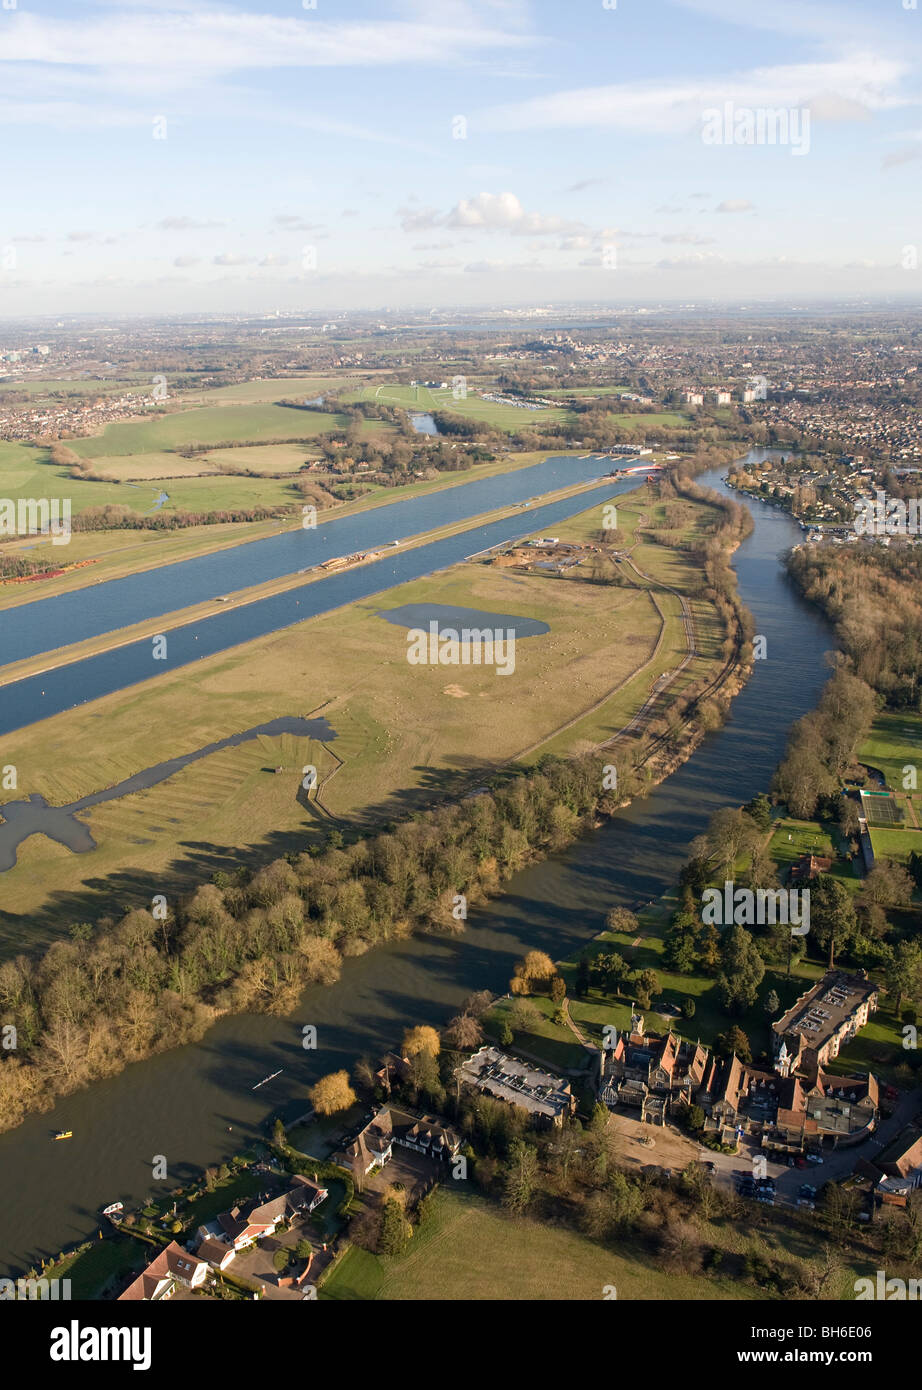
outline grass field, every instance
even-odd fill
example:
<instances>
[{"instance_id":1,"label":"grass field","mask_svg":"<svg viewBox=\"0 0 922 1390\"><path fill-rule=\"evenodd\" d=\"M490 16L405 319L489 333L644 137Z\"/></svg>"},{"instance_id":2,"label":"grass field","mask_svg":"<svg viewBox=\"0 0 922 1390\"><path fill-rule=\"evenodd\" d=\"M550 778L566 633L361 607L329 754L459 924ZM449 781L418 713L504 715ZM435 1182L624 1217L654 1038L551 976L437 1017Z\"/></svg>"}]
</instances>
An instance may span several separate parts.
<instances>
[{"instance_id":1,"label":"grass field","mask_svg":"<svg viewBox=\"0 0 922 1390\"><path fill-rule=\"evenodd\" d=\"M860 761L881 771L890 789L894 791L909 790L904 785L904 769L907 765L915 767L921 786L922 780L918 775L922 765L922 715L910 712L886 713L876 715L871 733L859 751Z\"/></svg>"},{"instance_id":2,"label":"grass field","mask_svg":"<svg viewBox=\"0 0 922 1390\"><path fill-rule=\"evenodd\" d=\"M906 862L913 851L922 852L922 821L922 779L922 716L912 712L883 712L875 718L870 735L859 751L859 760L882 773L889 788L897 795L898 813L904 821L904 827L896 828L868 823L874 855Z\"/></svg>"},{"instance_id":3,"label":"grass field","mask_svg":"<svg viewBox=\"0 0 922 1390\"><path fill-rule=\"evenodd\" d=\"M257 442L263 440L305 438L343 427L344 419L320 411L304 410L264 403L254 403L189 409L110 424L101 435L70 441L69 447L85 458L93 459L168 451L190 444L216 444L235 439ZM369 433L385 428L379 421L364 422Z\"/></svg>"},{"instance_id":4,"label":"grass field","mask_svg":"<svg viewBox=\"0 0 922 1390\"><path fill-rule=\"evenodd\" d=\"M283 714L306 714L320 707L340 736L329 747L343 764L322 794L330 814L364 824L405 814L439 794L467 788L498 764L554 733L580 709L592 706L651 655L661 625L645 590L548 580L481 565L463 565L258 640L19 731L4 740L4 759L20 768L20 791L41 793L51 804L65 804L155 763ZM216 754L183 770L167 783L86 813L98 850L80 857L38 835L22 845L18 865L3 876L3 923L7 946L21 942L25 914L30 935L47 933L147 894L152 879L186 885L236 861L241 846L269 858L302 846L313 826L319 835L328 825L298 800L301 766L314 762L323 774L335 761L321 749L261 749L249 744ZM550 633L517 642L515 674L502 679L485 667L409 666L405 631L376 617L378 610L423 600L538 618L550 624ZM593 732L603 738L624 724L624 709L603 707L593 719ZM579 723L555 746L561 752L586 737ZM635 691L635 710L646 696L647 679ZM277 764L291 771L274 776Z\"/></svg>"},{"instance_id":5,"label":"grass field","mask_svg":"<svg viewBox=\"0 0 922 1390\"><path fill-rule=\"evenodd\" d=\"M185 392L183 398L185 402L209 406L220 406L277 402L283 399L312 399L328 391L340 391L362 380L368 374L358 371L333 374L324 374L295 377L276 377L243 382L196 392Z\"/></svg>"},{"instance_id":6,"label":"grass field","mask_svg":"<svg viewBox=\"0 0 922 1390\"><path fill-rule=\"evenodd\" d=\"M354 1246L349 1249L320 1287L321 1300L603 1301L615 1288L617 1301L715 1301L729 1299L759 1301L772 1297L766 1291L717 1271L706 1276L677 1273L663 1267L662 1261L625 1236L615 1246L598 1243L566 1227L508 1215L502 1209L470 1190L471 1184L446 1184L436 1190L427 1213L402 1256L383 1259ZM727 1218L701 1223L701 1240L723 1251L728 1269L738 1268L748 1253L789 1262L820 1263L820 1239L797 1227L755 1229ZM858 1266L849 1262L827 1286L829 1298L851 1297Z\"/></svg>"},{"instance_id":7,"label":"grass field","mask_svg":"<svg viewBox=\"0 0 922 1390\"><path fill-rule=\"evenodd\" d=\"M199 456L199 461L208 468L227 466L234 468L251 469L264 474L283 473L295 473L318 454L308 445L282 445L247 446L231 449L221 449Z\"/></svg>"}]
</instances>

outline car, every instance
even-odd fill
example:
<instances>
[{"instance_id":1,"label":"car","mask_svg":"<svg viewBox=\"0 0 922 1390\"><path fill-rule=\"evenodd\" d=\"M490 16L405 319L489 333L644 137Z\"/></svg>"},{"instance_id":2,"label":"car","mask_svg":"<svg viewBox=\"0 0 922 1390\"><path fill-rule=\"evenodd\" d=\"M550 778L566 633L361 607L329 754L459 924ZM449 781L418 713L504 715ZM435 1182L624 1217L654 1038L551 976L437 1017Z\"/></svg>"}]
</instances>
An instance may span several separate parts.
<instances>
[{"instance_id":1,"label":"car","mask_svg":"<svg viewBox=\"0 0 922 1390\"><path fill-rule=\"evenodd\" d=\"M811 1210L815 1210L815 1203L807 1197L802 1197L797 1200L796 1206Z\"/></svg>"},{"instance_id":2,"label":"car","mask_svg":"<svg viewBox=\"0 0 922 1390\"><path fill-rule=\"evenodd\" d=\"M807 1160L802 1156L798 1156L795 1160L795 1166L799 1169L803 1169L807 1167Z\"/></svg>"},{"instance_id":3,"label":"car","mask_svg":"<svg viewBox=\"0 0 922 1390\"><path fill-rule=\"evenodd\" d=\"M896 1088L891 1085L885 1085L883 1089L883 1095L888 1100L894 1101L898 1099L898 1092Z\"/></svg>"},{"instance_id":4,"label":"car","mask_svg":"<svg viewBox=\"0 0 922 1390\"><path fill-rule=\"evenodd\" d=\"M807 1155L807 1162L816 1165L822 1165L824 1162L824 1158L818 1154L811 1153Z\"/></svg>"},{"instance_id":5,"label":"car","mask_svg":"<svg viewBox=\"0 0 922 1390\"><path fill-rule=\"evenodd\" d=\"M790 1155L787 1159L787 1165L790 1169L795 1166L795 1159Z\"/></svg>"}]
</instances>

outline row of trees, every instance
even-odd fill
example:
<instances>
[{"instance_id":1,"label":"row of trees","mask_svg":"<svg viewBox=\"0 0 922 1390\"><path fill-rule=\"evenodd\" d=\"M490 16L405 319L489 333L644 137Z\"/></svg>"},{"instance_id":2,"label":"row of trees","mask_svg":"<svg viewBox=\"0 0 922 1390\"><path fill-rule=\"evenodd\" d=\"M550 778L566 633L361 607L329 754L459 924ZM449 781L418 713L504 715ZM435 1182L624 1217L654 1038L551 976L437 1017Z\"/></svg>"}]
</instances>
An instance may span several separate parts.
<instances>
[{"instance_id":1,"label":"row of trees","mask_svg":"<svg viewBox=\"0 0 922 1390\"><path fill-rule=\"evenodd\" d=\"M488 794L442 807L351 845L280 859L255 872L219 873L160 922L144 909L133 909L119 921L76 924L69 940L56 941L39 960L22 954L0 966L0 1022L16 1028L16 1050L5 1052L0 1072L0 1125L17 1124L24 1114L97 1077L113 1074L129 1062L201 1036L220 1014L250 1010L289 1013L306 985L331 983L339 977L342 957L417 930L457 931L461 928L453 913L456 895L463 891L469 904L496 893L508 876L538 856L560 849L617 804L605 788L602 759L591 754L574 760L549 759L533 775L508 778ZM621 755L618 790L633 786L630 766Z\"/></svg>"}]
</instances>

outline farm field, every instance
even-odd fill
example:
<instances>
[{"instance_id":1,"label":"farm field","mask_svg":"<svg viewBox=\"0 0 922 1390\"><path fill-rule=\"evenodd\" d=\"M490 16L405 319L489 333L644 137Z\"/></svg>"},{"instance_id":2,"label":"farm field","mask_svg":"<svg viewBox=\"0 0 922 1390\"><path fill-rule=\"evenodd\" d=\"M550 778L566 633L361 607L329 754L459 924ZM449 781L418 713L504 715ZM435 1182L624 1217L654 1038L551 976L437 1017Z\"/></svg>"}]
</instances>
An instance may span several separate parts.
<instances>
[{"instance_id":1,"label":"farm field","mask_svg":"<svg viewBox=\"0 0 922 1390\"><path fill-rule=\"evenodd\" d=\"M217 444L236 439L257 442L262 440L307 438L344 426L343 418L318 411L305 410L265 403L253 403L188 409L109 424L101 435L72 440L68 445L82 457L92 459L170 451L191 444ZM363 427L370 433L386 428L381 422L369 421Z\"/></svg>"},{"instance_id":2,"label":"farm field","mask_svg":"<svg viewBox=\"0 0 922 1390\"><path fill-rule=\"evenodd\" d=\"M334 1300L492 1300L604 1300L606 1288L616 1288L618 1301L741 1300L760 1301L772 1297L766 1291L733 1278L730 1273L711 1272L705 1277L666 1270L658 1257L627 1237L615 1245L600 1244L566 1227L508 1215L498 1206L470 1190L471 1183L439 1186L431 1199L430 1208L402 1256L383 1259L353 1245L321 1285L319 1298ZM747 1254L820 1264L820 1241L809 1232L768 1229L758 1232L729 1220L702 1222L702 1241L725 1252L725 1266L738 1268ZM835 1275L829 1298L846 1297L858 1272L850 1263Z\"/></svg>"},{"instance_id":3,"label":"farm field","mask_svg":"<svg viewBox=\"0 0 922 1390\"><path fill-rule=\"evenodd\" d=\"M16 867L4 874L2 919L7 947L21 937L24 913L30 916L29 934L55 932L64 924L90 918L148 893L152 880L184 886L236 861L241 848L273 859L329 828L322 811L299 800L301 766L343 764L321 793L326 815L372 825L428 803L434 790L450 794L477 784L486 772L560 729L579 705L590 707L651 656L660 623L644 590L559 582L480 565L462 565L228 651L21 730L4 740L4 758L18 766L20 791L41 794L52 804L67 804L141 769L283 714L322 712L339 735L323 749L258 752L253 743L212 755L156 787L85 813L98 850L79 857L41 836L25 841ZM422 601L539 618L551 625L546 635L518 640L514 675L502 678L485 666L409 666L405 630L381 620L377 611ZM602 707L596 727L602 737L622 726ZM585 736L578 725L556 746L563 750ZM646 696L647 681L637 685L635 710Z\"/></svg>"},{"instance_id":4,"label":"farm field","mask_svg":"<svg viewBox=\"0 0 922 1390\"><path fill-rule=\"evenodd\" d=\"M226 386L184 393L183 401L209 406L218 406L277 402L284 398L303 396L309 399L332 390L337 391L363 379L367 374L360 371L351 371L334 374L321 374L293 377L275 377L242 382Z\"/></svg>"},{"instance_id":5,"label":"farm field","mask_svg":"<svg viewBox=\"0 0 922 1390\"><path fill-rule=\"evenodd\" d=\"M223 466L239 469L251 469L262 474L270 474L286 472L295 473L307 462L319 455L307 445L280 444L244 446L230 449L218 449L198 456L197 461L201 467L219 469Z\"/></svg>"}]
</instances>

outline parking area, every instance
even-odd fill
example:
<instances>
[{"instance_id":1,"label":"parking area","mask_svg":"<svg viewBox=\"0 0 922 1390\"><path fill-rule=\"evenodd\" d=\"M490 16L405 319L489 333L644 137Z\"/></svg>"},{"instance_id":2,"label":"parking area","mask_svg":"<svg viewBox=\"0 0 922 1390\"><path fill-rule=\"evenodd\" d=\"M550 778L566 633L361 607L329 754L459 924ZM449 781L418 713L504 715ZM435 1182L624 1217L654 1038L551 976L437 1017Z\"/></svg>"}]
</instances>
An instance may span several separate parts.
<instances>
[{"instance_id":1,"label":"parking area","mask_svg":"<svg viewBox=\"0 0 922 1390\"><path fill-rule=\"evenodd\" d=\"M384 1167L366 1180L365 1191L381 1194L394 1185L405 1192L407 1208L412 1208L426 1192L436 1178L445 1178L446 1165L402 1147L395 1146L391 1158Z\"/></svg>"}]
</instances>

